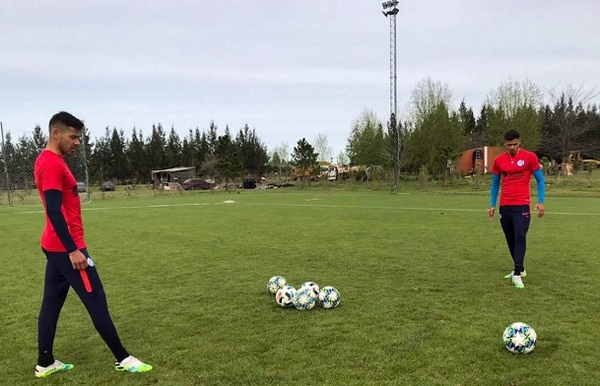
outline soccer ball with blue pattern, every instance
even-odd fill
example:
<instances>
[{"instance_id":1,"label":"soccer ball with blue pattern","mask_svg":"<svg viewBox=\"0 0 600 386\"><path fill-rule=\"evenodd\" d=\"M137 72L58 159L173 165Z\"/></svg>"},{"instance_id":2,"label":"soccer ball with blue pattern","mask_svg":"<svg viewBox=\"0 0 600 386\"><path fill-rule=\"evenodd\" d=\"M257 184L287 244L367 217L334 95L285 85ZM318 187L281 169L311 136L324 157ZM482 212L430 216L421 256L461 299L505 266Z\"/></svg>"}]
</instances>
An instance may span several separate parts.
<instances>
[{"instance_id":1,"label":"soccer ball with blue pattern","mask_svg":"<svg viewBox=\"0 0 600 386\"><path fill-rule=\"evenodd\" d=\"M311 289L307 288L300 288L296 293L293 302L294 307L299 310L309 310L313 308L317 301L317 297L316 297Z\"/></svg>"},{"instance_id":2,"label":"soccer ball with blue pattern","mask_svg":"<svg viewBox=\"0 0 600 386\"><path fill-rule=\"evenodd\" d=\"M325 286L319 290L318 298L318 302L321 307L327 309L335 308L340 304L341 296L337 289L331 286Z\"/></svg>"},{"instance_id":3,"label":"soccer ball with blue pattern","mask_svg":"<svg viewBox=\"0 0 600 386\"><path fill-rule=\"evenodd\" d=\"M506 348L511 352L517 354L527 354L533 351L536 345L537 339L537 335L533 328L527 324L519 322L515 322L508 326L503 333L503 340Z\"/></svg>"},{"instance_id":4,"label":"soccer ball with blue pattern","mask_svg":"<svg viewBox=\"0 0 600 386\"><path fill-rule=\"evenodd\" d=\"M267 288L269 292L269 293L274 294L273 295L277 293L278 290L282 288L288 284L286 279L284 277L280 276L272 276L274 277L270 278L267 284Z\"/></svg>"},{"instance_id":5,"label":"soccer ball with blue pattern","mask_svg":"<svg viewBox=\"0 0 600 386\"><path fill-rule=\"evenodd\" d=\"M320 288L319 287L316 283L311 281L307 281L301 285L300 289L306 289L310 290L313 294L315 298L318 297L319 292Z\"/></svg>"},{"instance_id":6,"label":"soccer ball with blue pattern","mask_svg":"<svg viewBox=\"0 0 600 386\"><path fill-rule=\"evenodd\" d=\"M291 307L293 304L294 298L296 294L296 289L292 286L287 285L278 290L275 297L278 304L282 307Z\"/></svg>"}]
</instances>

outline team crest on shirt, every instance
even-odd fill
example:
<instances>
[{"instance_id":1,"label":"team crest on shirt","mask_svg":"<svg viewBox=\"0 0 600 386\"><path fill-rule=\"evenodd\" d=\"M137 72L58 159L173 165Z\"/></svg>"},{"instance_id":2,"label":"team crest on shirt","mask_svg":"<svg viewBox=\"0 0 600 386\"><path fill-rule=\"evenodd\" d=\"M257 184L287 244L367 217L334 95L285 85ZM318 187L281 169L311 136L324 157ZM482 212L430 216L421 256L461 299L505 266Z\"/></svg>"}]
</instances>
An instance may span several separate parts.
<instances>
[{"instance_id":1,"label":"team crest on shirt","mask_svg":"<svg viewBox=\"0 0 600 386\"><path fill-rule=\"evenodd\" d=\"M525 165L525 160L523 159L519 159L517 162L517 166L522 167Z\"/></svg>"}]
</instances>

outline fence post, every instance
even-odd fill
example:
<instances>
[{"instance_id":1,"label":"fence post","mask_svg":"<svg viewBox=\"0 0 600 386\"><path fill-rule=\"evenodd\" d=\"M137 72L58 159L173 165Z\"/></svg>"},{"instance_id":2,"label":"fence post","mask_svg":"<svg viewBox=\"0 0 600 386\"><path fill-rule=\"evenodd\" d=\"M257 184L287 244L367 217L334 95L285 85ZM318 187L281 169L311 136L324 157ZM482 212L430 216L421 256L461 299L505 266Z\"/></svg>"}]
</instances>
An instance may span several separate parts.
<instances>
[{"instance_id":1,"label":"fence post","mask_svg":"<svg viewBox=\"0 0 600 386\"><path fill-rule=\"evenodd\" d=\"M87 161L86 150L87 141L86 140L87 128L84 128L84 132L82 138L82 149L83 161L85 176L85 181L87 189L86 188L87 199L87 203L91 203L91 191L89 178L89 174Z\"/></svg>"},{"instance_id":2,"label":"fence post","mask_svg":"<svg viewBox=\"0 0 600 386\"><path fill-rule=\"evenodd\" d=\"M12 205L10 181L9 177L8 168L8 164L6 156L4 137L3 126L1 120L0 122L0 134L2 141L2 152L4 160L4 168L6 179L6 184L8 200L8 205L10 206Z\"/></svg>"}]
</instances>

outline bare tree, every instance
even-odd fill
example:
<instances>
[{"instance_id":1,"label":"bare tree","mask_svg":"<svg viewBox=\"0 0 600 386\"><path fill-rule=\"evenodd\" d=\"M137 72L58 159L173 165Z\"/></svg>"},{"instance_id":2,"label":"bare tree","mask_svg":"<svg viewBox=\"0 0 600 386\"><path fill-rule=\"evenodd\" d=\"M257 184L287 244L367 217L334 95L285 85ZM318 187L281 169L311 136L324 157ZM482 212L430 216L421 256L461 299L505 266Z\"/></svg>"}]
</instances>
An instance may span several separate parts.
<instances>
[{"instance_id":1,"label":"bare tree","mask_svg":"<svg viewBox=\"0 0 600 386\"><path fill-rule=\"evenodd\" d=\"M290 158L289 148L287 143L282 143L273 150L273 159L277 159L277 165L279 169L279 177L281 180L282 172L282 168L287 166L289 163L289 156Z\"/></svg>"},{"instance_id":2,"label":"bare tree","mask_svg":"<svg viewBox=\"0 0 600 386\"><path fill-rule=\"evenodd\" d=\"M449 89L447 83L442 84L440 81L434 81L429 77L420 81L411 92L411 100L410 98L411 110L410 114L413 122L417 125L434 112L442 101L446 106L451 107L452 103L452 93Z\"/></svg>"},{"instance_id":3,"label":"bare tree","mask_svg":"<svg viewBox=\"0 0 600 386\"><path fill-rule=\"evenodd\" d=\"M501 84L497 89L489 94L486 99L486 104L493 106L496 109L501 109L509 120L515 117L520 108L527 107L540 108L543 104L543 94L540 88L533 82L527 79L522 82L510 79Z\"/></svg>"},{"instance_id":4,"label":"bare tree","mask_svg":"<svg viewBox=\"0 0 600 386\"><path fill-rule=\"evenodd\" d=\"M347 154L343 151L339 151L341 152L337 155L337 164L340 165L345 165L349 164L349 158Z\"/></svg>"},{"instance_id":5,"label":"bare tree","mask_svg":"<svg viewBox=\"0 0 600 386\"><path fill-rule=\"evenodd\" d=\"M569 154L575 150L581 154L600 152L600 142L586 140L587 136L597 127L597 107L589 104L598 94L594 88L587 90L583 90L583 86L576 89L570 85L566 90L558 95L553 91L549 92L554 102L553 109L546 105L544 124L544 140L542 146L542 150L553 158L568 163Z\"/></svg>"},{"instance_id":6,"label":"bare tree","mask_svg":"<svg viewBox=\"0 0 600 386\"><path fill-rule=\"evenodd\" d=\"M515 128L521 133L524 145L530 150L534 151L538 149L541 139L542 117L539 112L543 105L543 94L540 88L533 82L529 80L522 81L508 80L501 84L497 89L493 91L487 96L486 100L488 120L488 126L486 136L497 144L501 143L502 134L509 128Z\"/></svg>"},{"instance_id":7,"label":"bare tree","mask_svg":"<svg viewBox=\"0 0 600 386\"><path fill-rule=\"evenodd\" d=\"M333 149L328 143L327 135L323 133L318 133L314 141L314 147L315 151L318 155L318 161L331 161L333 154Z\"/></svg>"}]
</instances>

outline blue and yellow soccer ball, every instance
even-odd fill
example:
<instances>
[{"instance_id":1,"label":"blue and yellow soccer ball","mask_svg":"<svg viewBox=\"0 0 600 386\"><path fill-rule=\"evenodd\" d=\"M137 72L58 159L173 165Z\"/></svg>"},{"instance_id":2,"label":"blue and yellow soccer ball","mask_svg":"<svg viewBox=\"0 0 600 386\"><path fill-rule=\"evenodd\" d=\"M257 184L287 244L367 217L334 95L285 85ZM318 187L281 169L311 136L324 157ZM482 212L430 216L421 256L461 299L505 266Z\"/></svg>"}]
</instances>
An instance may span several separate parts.
<instances>
[{"instance_id":1,"label":"blue and yellow soccer ball","mask_svg":"<svg viewBox=\"0 0 600 386\"><path fill-rule=\"evenodd\" d=\"M292 286L287 285L277 291L275 296L276 302L282 307L291 307L293 304L294 298L296 294L296 289Z\"/></svg>"},{"instance_id":2,"label":"blue and yellow soccer ball","mask_svg":"<svg viewBox=\"0 0 600 386\"><path fill-rule=\"evenodd\" d=\"M533 328L527 324L519 322L515 322L510 325L504 330L503 339L505 346L510 352L517 354L527 354L533 351L537 342L537 335Z\"/></svg>"},{"instance_id":3,"label":"blue and yellow soccer ball","mask_svg":"<svg viewBox=\"0 0 600 386\"><path fill-rule=\"evenodd\" d=\"M337 289L331 286L325 286L319 290L318 298L318 302L321 307L327 309L335 308L340 304L341 296Z\"/></svg>"},{"instance_id":4,"label":"blue and yellow soccer ball","mask_svg":"<svg viewBox=\"0 0 600 386\"><path fill-rule=\"evenodd\" d=\"M315 298L318 297L319 292L320 288L319 287L316 283L311 281L306 281L308 282L304 282L301 286L300 289L308 289L313 293Z\"/></svg>"},{"instance_id":5,"label":"blue and yellow soccer ball","mask_svg":"<svg viewBox=\"0 0 600 386\"><path fill-rule=\"evenodd\" d=\"M270 278L267 284L267 289L270 293L274 295L276 294L278 290L282 288L288 284L286 279L284 277L280 276L272 276L274 277Z\"/></svg>"},{"instance_id":6,"label":"blue and yellow soccer ball","mask_svg":"<svg viewBox=\"0 0 600 386\"><path fill-rule=\"evenodd\" d=\"M309 288L300 288L296 293L293 302L294 307L299 310L309 310L313 308L317 301L317 297L314 295L313 291Z\"/></svg>"}]
</instances>

